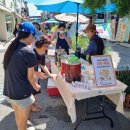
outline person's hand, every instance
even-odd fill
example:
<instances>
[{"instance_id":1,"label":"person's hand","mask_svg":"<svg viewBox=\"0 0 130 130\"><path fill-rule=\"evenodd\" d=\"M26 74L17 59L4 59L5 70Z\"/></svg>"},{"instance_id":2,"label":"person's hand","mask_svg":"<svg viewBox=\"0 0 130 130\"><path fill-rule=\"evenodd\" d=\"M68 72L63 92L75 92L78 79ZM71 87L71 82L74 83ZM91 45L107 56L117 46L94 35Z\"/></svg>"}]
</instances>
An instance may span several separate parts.
<instances>
[{"instance_id":1,"label":"person's hand","mask_svg":"<svg viewBox=\"0 0 130 130\"><path fill-rule=\"evenodd\" d=\"M57 74L51 74L49 75L52 79L53 77L53 80L56 80L57 78Z\"/></svg>"},{"instance_id":2,"label":"person's hand","mask_svg":"<svg viewBox=\"0 0 130 130\"><path fill-rule=\"evenodd\" d=\"M40 79L46 79L46 74L42 72L38 72L37 75Z\"/></svg>"},{"instance_id":3,"label":"person's hand","mask_svg":"<svg viewBox=\"0 0 130 130\"><path fill-rule=\"evenodd\" d=\"M36 83L35 86L35 88L34 89L38 92L41 88L41 86L40 85Z\"/></svg>"}]
</instances>

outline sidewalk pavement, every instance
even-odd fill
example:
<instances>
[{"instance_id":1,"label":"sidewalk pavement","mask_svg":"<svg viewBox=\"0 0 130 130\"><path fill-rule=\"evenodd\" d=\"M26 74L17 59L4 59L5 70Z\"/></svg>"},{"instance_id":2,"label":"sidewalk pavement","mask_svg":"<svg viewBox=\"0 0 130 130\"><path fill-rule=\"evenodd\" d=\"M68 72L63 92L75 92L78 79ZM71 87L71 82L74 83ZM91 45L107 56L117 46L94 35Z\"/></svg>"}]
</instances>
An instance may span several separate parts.
<instances>
[{"instance_id":1,"label":"sidewalk pavement","mask_svg":"<svg viewBox=\"0 0 130 130\"><path fill-rule=\"evenodd\" d=\"M0 52L4 52L10 44L14 39L13 37L10 41L6 42L1 42L0 40Z\"/></svg>"},{"instance_id":2,"label":"sidewalk pavement","mask_svg":"<svg viewBox=\"0 0 130 130\"><path fill-rule=\"evenodd\" d=\"M41 94L37 95L37 102L41 103L42 109L40 112L36 113L31 112L28 124L29 129L27 130L62 130L60 129L67 130L73 130L75 124L72 124L68 115L67 110L63 101L61 97L52 97L48 96L47 91L47 81L41 81L42 86L42 90ZM105 119L102 119L87 121L81 124L81 126L76 130L129 130L130 128L130 112L129 110L125 111L125 115L129 118L129 120L125 117L119 113L115 111L115 105L111 103L108 99L106 99L105 108L105 112L113 119L114 123L114 128L112 128L111 129L109 120ZM0 96L0 100L2 101L0 105L0 130L16 130L16 126L14 116L13 110L10 105L1 98L2 93ZM122 64L130 64L129 62L130 54L130 48L123 47L119 45L114 43L115 44L108 43L113 49L110 53L115 63L118 65L118 63ZM84 106L85 100L81 100L83 101L76 101L76 105L77 115L78 119L79 119L83 118L84 114ZM1 86L0 91L2 90L3 86L4 77L4 73L2 67L2 60L0 60L0 84ZM91 100L90 101L90 111L98 109L97 105ZM7 47L10 43L7 43L5 48L0 49L0 57L3 58L4 51L5 51ZM52 45L49 50L50 52L48 53L54 53L54 49Z\"/></svg>"}]
</instances>

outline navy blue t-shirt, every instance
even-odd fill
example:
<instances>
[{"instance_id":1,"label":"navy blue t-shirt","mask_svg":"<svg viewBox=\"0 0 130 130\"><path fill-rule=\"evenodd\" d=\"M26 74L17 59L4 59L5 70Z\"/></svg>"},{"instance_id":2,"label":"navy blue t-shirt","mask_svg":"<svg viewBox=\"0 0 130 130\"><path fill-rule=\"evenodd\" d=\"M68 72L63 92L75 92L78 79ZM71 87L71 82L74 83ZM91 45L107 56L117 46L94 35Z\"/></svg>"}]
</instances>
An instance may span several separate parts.
<instances>
[{"instance_id":1,"label":"navy blue t-shirt","mask_svg":"<svg viewBox=\"0 0 130 130\"><path fill-rule=\"evenodd\" d=\"M34 71L38 71L38 67L40 67L40 65L43 65L44 67L45 63L45 53L44 53L41 55L38 54L36 50L37 49L32 50L35 52L36 58L36 65L34 69L36 70ZM41 90L37 91L33 88L31 88L32 94L34 95L42 93L41 92ZM38 79L38 82L40 85L39 81ZM42 69L41 70L43 73Z\"/></svg>"},{"instance_id":2,"label":"navy blue t-shirt","mask_svg":"<svg viewBox=\"0 0 130 130\"><path fill-rule=\"evenodd\" d=\"M44 53L40 55L37 53L36 49L34 49L34 51L36 55L36 65L43 65L44 67L45 63L45 53Z\"/></svg>"},{"instance_id":3,"label":"navy blue t-shirt","mask_svg":"<svg viewBox=\"0 0 130 130\"><path fill-rule=\"evenodd\" d=\"M37 66L36 65L36 57L34 51L33 51L25 44L20 42L16 44L18 44L18 47L12 56L7 67L5 71L4 89L4 90L3 94L11 99L18 100L24 99L30 96L32 92L31 91L31 87L32 87L28 80L27 76L27 72L28 68Z\"/></svg>"}]
</instances>

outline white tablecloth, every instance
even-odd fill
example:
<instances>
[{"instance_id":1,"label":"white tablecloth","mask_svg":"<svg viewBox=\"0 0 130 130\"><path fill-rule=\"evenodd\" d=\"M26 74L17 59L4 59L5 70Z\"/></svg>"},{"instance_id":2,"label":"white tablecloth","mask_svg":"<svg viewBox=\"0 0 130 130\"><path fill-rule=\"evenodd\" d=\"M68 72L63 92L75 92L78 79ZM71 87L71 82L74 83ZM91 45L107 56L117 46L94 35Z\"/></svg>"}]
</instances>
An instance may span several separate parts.
<instances>
[{"instance_id":1,"label":"white tablecloth","mask_svg":"<svg viewBox=\"0 0 130 130\"><path fill-rule=\"evenodd\" d=\"M100 88L94 87L90 90L87 90L78 88L74 88L72 85L72 84L66 82L60 73L59 69L58 69L53 60L51 62L51 69L52 73L58 74L58 77L55 83L58 88L61 95L64 101L68 111L68 113L71 119L72 123L74 123L75 122L77 118L76 116L75 99L80 100L84 99L101 95L105 95L112 101L117 105L116 110L121 113L124 114L123 103L123 92L126 88L127 86L119 81L117 79L117 84L116 86ZM89 65L88 66L89 69L93 67Z\"/></svg>"}]
</instances>

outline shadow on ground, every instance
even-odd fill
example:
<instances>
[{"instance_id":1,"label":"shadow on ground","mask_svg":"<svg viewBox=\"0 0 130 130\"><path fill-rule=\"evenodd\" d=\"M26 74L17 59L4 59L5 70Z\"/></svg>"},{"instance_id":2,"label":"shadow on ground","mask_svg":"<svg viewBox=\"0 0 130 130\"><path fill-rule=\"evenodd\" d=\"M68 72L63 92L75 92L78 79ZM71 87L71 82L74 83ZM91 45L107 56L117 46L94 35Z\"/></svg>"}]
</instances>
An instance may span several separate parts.
<instances>
[{"instance_id":1,"label":"shadow on ground","mask_svg":"<svg viewBox=\"0 0 130 130\"><path fill-rule=\"evenodd\" d=\"M0 130L13 130L17 130L14 118L14 113L12 112L5 117L4 118L0 123ZM11 128L12 129L10 129L10 128Z\"/></svg>"},{"instance_id":2,"label":"shadow on ground","mask_svg":"<svg viewBox=\"0 0 130 130\"><path fill-rule=\"evenodd\" d=\"M72 124L67 112L67 110L63 101L61 97L52 97L48 96L46 87L47 85L46 83L42 82L42 93L37 97L37 101L41 104L43 108L41 112L37 113L31 113L31 117L30 120L35 124L33 125L38 125L38 119L42 125L42 123L46 123L46 128L43 129L48 130L62 130L60 129L67 130L74 130L74 127L77 122L74 124ZM115 111L115 106L111 101L106 98L105 103L105 111L108 116L111 117L114 123L114 128L111 128L110 126L110 122L109 120L104 118L102 119L92 120L83 122L79 127L77 130L129 130L130 128L130 121L124 117L124 116L119 113ZM83 118L84 117L85 107L85 100L81 100L83 101L76 101L76 108L78 120ZM91 98L89 101L89 111L93 111L99 109L99 108Z\"/></svg>"},{"instance_id":3,"label":"shadow on ground","mask_svg":"<svg viewBox=\"0 0 130 130\"><path fill-rule=\"evenodd\" d=\"M47 81L43 81L41 82L42 86L42 90L41 94L37 95L37 102L42 105L42 109L40 112L36 113L31 112L30 115L30 119L31 123L35 126L36 130L74 130L74 127L77 122L74 124L72 124L68 115L67 110L61 97L52 97L48 96L46 87L47 85ZM81 124L78 128L77 130L130 130L130 121L124 117L124 116L119 113L115 111L115 105L113 104L106 98L105 107L105 111L108 116L111 117L114 123L114 127L112 129L110 126L110 121L107 119L101 119L86 121ZM1 119L0 126L0 130L16 130L16 128L13 111L12 110L9 106L5 106L8 107L10 110L10 112L3 114L7 116L3 116L5 117ZM84 100L80 101L76 101L76 106L77 116L78 120L83 118L84 117L85 107L85 101L87 100ZM91 98L89 101L89 111L93 111L99 109L99 108Z\"/></svg>"}]
</instances>

